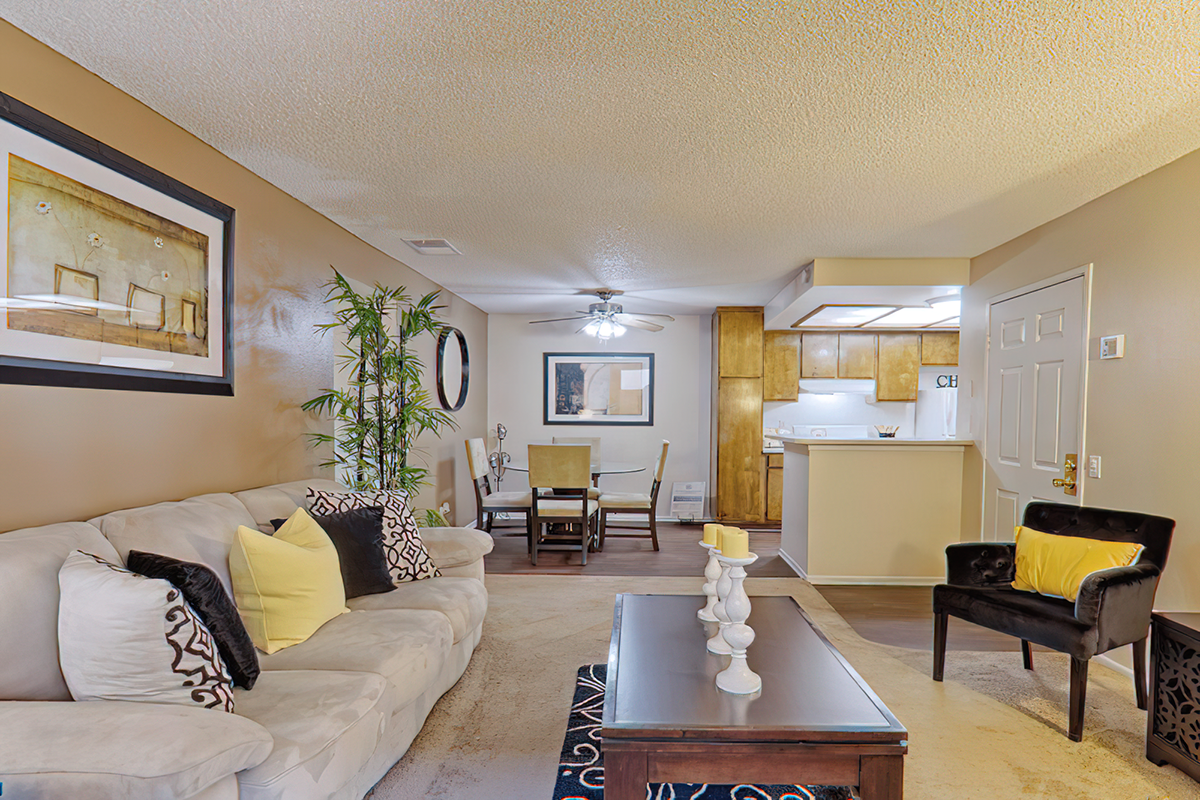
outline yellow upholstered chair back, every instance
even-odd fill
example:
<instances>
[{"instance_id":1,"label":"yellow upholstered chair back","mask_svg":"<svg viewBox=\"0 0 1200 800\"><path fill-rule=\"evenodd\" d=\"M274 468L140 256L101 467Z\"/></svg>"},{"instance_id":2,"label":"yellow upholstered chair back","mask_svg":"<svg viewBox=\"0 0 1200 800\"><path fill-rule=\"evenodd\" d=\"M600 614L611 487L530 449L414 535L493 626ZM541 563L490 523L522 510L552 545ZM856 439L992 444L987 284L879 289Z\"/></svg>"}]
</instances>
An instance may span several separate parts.
<instances>
[{"instance_id":1,"label":"yellow upholstered chair back","mask_svg":"<svg viewBox=\"0 0 1200 800\"><path fill-rule=\"evenodd\" d=\"M597 437L553 437L551 441L555 444L572 444L576 445L583 444L587 445L591 448L590 457L590 463L593 468L598 468L601 460L601 439Z\"/></svg>"},{"instance_id":2,"label":"yellow upholstered chair back","mask_svg":"<svg viewBox=\"0 0 1200 800\"><path fill-rule=\"evenodd\" d=\"M558 489L587 489L591 484L590 449L583 445L553 445L528 445L529 473L529 485L535 489L549 488Z\"/></svg>"},{"instance_id":3,"label":"yellow upholstered chair back","mask_svg":"<svg viewBox=\"0 0 1200 800\"><path fill-rule=\"evenodd\" d=\"M482 438L474 438L465 440L470 475L473 481L489 474L486 446Z\"/></svg>"}]
</instances>

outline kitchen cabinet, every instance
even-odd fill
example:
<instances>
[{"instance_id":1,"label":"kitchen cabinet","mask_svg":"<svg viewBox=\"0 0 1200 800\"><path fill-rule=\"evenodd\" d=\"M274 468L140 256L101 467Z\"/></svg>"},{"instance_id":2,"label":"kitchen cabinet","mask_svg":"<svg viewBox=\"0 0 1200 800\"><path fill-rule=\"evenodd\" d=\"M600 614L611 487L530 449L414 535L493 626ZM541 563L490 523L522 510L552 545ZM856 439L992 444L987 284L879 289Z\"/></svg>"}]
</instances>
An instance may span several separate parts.
<instances>
[{"instance_id":1,"label":"kitchen cabinet","mask_svg":"<svg viewBox=\"0 0 1200 800\"><path fill-rule=\"evenodd\" d=\"M763 357L764 401L796 401L798 397L798 386L801 336L798 332L784 331L766 331L764 335Z\"/></svg>"},{"instance_id":2,"label":"kitchen cabinet","mask_svg":"<svg viewBox=\"0 0 1200 800\"><path fill-rule=\"evenodd\" d=\"M921 337L921 365L926 366L958 366L959 334L956 332L938 332L936 333L923 333Z\"/></svg>"},{"instance_id":3,"label":"kitchen cabinet","mask_svg":"<svg viewBox=\"0 0 1200 800\"><path fill-rule=\"evenodd\" d=\"M718 377L762 378L763 373L763 347L764 337L762 308L717 308L718 332Z\"/></svg>"},{"instance_id":4,"label":"kitchen cabinet","mask_svg":"<svg viewBox=\"0 0 1200 800\"><path fill-rule=\"evenodd\" d=\"M875 333L839 333L838 338L838 362L837 377L845 379L874 379L876 375L876 360L877 338Z\"/></svg>"},{"instance_id":5,"label":"kitchen cabinet","mask_svg":"<svg viewBox=\"0 0 1200 800\"><path fill-rule=\"evenodd\" d=\"M802 338L801 359L801 377L806 379L813 378L836 378L838 371L838 341L839 335L835 333L804 333Z\"/></svg>"},{"instance_id":6,"label":"kitchen cabinet","mask_svg":"<svg viewBox=\"0 0 1200 800\"><path fill-rule=\"evenodd\" d=\"M783 491L783 453L772 453L764 455L765 510L765 519L769 522L778 522L782 520Z\"/></svg>"},{"instance_id":7,"label":"kitchen cabinet","mask_svg":"<svg viewBox=\"0 0 1200 800\"><path fill-rule=\"evenodd\" d=\"M877 371L876 380L876 401L897 401L916 402L921 349L921 334L913 333L879 333L878 338Z\"/></svg>"},{"instance_id":8,"label":"kitchen cabinet","mask_svg":"<svg viewBox=\"0 0 1200 800\"><path fill-rule=\"evenodd\" d=\"M763 365L763 308L718 308L714 319L717 357L716 438L716 516L718 520L762 522L764 510L762 466L762 408L764 392Z\"/></svg>"}]
</instances>

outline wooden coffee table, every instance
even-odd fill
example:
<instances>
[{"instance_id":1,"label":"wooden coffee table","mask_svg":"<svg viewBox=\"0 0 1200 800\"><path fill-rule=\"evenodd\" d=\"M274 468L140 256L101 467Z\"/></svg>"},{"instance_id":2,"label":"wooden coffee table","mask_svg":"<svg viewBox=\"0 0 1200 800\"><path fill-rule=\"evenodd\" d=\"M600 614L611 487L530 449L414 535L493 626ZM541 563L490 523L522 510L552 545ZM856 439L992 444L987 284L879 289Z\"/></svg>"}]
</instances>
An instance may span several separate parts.
<instances>
[{"instance_id":1,"label":"wooden coffee table","mask_svg":"<svg viewBox=\"0 0 1200 800\"><path fill-rule=\"evenodd\" d=\"M907 731L790 597L753 597L750 623L758 636L748 652L748 665L763 678L763 690L754 696L730 695L715 688L715 675L727 665L730 657L707 654L704 644L717 627L697 620L696 612L705 602L698 596L618 594L609 654L602 728L605 800L645 800L647 783L796 784L858 786L861 800L899 800L902 796L903 757L907 751Z\"/></svg>"}]
</instances>

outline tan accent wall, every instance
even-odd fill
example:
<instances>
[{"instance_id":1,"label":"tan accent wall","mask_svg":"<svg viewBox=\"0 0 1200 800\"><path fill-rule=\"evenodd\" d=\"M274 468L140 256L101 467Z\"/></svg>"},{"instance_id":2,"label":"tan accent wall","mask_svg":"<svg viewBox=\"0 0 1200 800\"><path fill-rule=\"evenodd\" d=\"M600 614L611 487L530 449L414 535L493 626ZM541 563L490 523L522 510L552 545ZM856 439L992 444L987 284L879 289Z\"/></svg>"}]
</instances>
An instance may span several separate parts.
<instances>
[{"instance_id":1,"label":"tan accent wall","mask_svg":"<svg viewBox=\"0 0 1200 800\"><path fill-rule=\"evenodd\" d=\"M1172 610L1200 610L1200 506L1195 459L1200 437L1200 370L1196 369L1200 322L1200 226L1197 222L1197 198L1200 194L1200 152L1194 152L973 260L971 285L965 290L959 376L960 426L969 424L969 435L982 448L986 426L984 400L987 299L1087 264L1092 264L1086 424L1082 465L1090 453L1102 456L1102 478L1089 480L1081 469L1083 504L1155 513L1178 520L1169 562L1157 594L1157 607ZM1119 360L1098 361L1098 337L1125 333L1125 357Z\"/></svg>"},{"instance_id":2,"label":"tan accent wall","mask_svg":"<svg viewBox=\"0 0 1200 800\"><path fill-rule=\"evenodd\" d=\"M106 511L216 491L230 491L315 475L332 476L317 467L322 455L309 448L304 435L326 425L299 410L300 404L334 381L332 341L313 335L313 323L328 320L321 287L331 264L360 282L407 286L414 294L428 292L437 286L258 177L119 90L6 23L0 21L0 73L6 93L236 209L233 334L236 396L224 397L0 385L0 531L63 520L82 519ZM471 389L465 407L457 414L462 430L425 443L436 484L417 498L420 508L450 501L460 521L474 517L474 502L462 439L485 434L487 397L487 315L462 299L448 294L446 320L464 331L471 348ZM433 393L434 342L422 344Z\"/></svg>"}]
</instances>

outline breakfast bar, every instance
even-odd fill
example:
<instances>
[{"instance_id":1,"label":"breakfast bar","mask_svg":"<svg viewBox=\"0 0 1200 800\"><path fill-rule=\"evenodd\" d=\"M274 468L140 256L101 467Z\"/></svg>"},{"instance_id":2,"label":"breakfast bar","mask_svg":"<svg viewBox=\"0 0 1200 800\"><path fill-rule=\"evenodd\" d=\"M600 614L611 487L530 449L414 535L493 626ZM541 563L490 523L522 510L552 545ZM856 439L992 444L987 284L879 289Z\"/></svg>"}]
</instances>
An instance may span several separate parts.
<instances>
[{"instance_id":1,"label":"breakfast bar","mask_svg":"<svg viewBox=\"0 0 1200 800\"><path fill-rule=\"evenodd\" d=\"M944 546L961 540L963 455L971 440L879 438L875 439L782 438L784 453L781 555L801 574L816 583L935 584L945 577Z\"/></svg>"}]
</instances>

